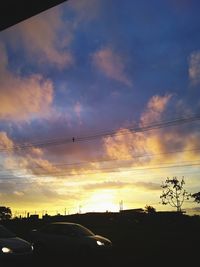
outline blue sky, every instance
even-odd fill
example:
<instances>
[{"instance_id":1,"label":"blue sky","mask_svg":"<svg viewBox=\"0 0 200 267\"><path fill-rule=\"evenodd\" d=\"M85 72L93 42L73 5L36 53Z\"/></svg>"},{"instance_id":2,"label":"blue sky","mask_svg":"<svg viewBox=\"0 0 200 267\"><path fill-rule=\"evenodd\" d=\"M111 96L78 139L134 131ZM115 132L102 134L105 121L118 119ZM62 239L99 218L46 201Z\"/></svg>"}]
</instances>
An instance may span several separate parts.
<instances>
[{"instance_id":1,"label":"blue sky","mask_svg":"<svg viewBox=\"0 0 200 267\"><path fill-rule=\"evenodd\" d=\"M79 204L85 207L85 211L93 210L118 209L118 202L123 198L128 208L139 207L152 204L158 209L166 208L159 204L160 185L163 179L176 173L181 177L188 172L187 183L189 191L195 192L199 190L198 166L193 166L155 170L145 171L139 175L129 175L137 168L141 168L179 164L185 165L198 163L199 157L198 145L199 135L199 122L190 123L136 134L129 131L130 127L140 127L178 118L199 114L200 58L200 20L199 13L200 5L198 1L154 1L71 0L5 30L0 33L0 111L0 146L7 151L1 153L1 163L2 169L0 199L16 210L33 209L38 205L38 213L48 203L49 209L63 209L68 206L70 212L74 212ZM115 130L120 135L81 142L68 143L57 146L38 147L36 142L54 139L90 136L103 131ZM28 149L17 151L13 148L24 143L33 145ZM149 154L158 155L139 160L135 158ZM98 208L97 201L102 196L105 200ZM188 210L193 208L194 204L190 202L186 205ZM60 175L64 170L67 174L60 179ZM30 182L34 188L30 194ZM106 168L115 172L105 172ZM65 164L66 169L58 164ZM152 198L152 190L156 191ZM127 134L121 135L122 130ZM39 206L37 199L41 199ZM177 154L176 150L182 151Z\"/></svg>"}]
</instances>

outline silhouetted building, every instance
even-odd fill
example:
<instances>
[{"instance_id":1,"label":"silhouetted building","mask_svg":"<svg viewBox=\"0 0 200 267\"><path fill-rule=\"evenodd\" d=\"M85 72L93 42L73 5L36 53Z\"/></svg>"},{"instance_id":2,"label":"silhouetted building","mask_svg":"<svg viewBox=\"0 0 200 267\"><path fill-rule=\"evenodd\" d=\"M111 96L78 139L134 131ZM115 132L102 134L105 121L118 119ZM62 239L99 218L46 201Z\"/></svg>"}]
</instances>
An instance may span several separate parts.
<instances>
[{"instance_id":1,"label":"silhouetted building","mask_svg":"<svg viewBox=\"0 0 200 267\"><path fill-rule=\"evenodd\" d=\"M120 210L120 213L122 214L126 214L129 215L127 214L139 213L143 213L144 211L144 209L140 208L136 208L138 209L132 209Z\"/></svg>"},{"instance_id":2,"label":"silhouetted building","mask_svg":"<svg viewBox=\"0 0 200 267\"><path fill-rule=\"evenodd\" d=\"M37 214L33 214L29 216L29 220L30 220L34 221L39 220L39 215Z\"/></svg>"}]
</instances>

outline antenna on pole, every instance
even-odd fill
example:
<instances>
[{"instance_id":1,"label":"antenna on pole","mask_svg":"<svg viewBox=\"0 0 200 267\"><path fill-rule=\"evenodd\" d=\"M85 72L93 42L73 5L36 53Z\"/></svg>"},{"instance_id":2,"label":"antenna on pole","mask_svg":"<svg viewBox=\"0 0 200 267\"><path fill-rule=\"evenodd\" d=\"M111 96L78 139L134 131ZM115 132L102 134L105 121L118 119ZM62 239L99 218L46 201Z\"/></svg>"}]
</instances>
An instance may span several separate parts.
<instances>
[{"instance_id":1,"label":"antenna on pole","mask_svg":"<svg viewBox=\"0 0 200 267\"><path fill-rule=\"evenodd\" d=\"M81 205L79 205L79 212L81 215Z\"/></svg>"},{"instance_id":2,"label":"antenna on pole","mask_svg":"<svg viewBox=\"0 0 200 267\"><path fill-rule=\"evenodd\" d=\"M123 209L123 201L122 199L119 203L119 211L121 212Z\"/></svg>"}]
</instances>

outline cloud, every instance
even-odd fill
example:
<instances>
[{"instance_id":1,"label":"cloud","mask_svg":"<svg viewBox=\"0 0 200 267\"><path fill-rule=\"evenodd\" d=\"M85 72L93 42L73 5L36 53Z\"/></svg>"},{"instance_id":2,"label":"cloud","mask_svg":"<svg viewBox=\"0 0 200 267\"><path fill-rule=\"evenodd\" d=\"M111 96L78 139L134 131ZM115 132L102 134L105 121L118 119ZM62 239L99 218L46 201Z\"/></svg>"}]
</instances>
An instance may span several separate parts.
<instances>
[{"instance_id":1,"label":"cloud","mask_svg":"<svg viewBox=\"0 0 200 267\"><path fill-rule=\"evenodd\" d=\"M7 30L8 40L15 47L21 47L25 50L32 60L37 60L37 63L49 63L57 66L60 68L62 68L73 64L73 59L72 55L69 50L69 45L72 39L72 35L70 30L66 30L68 27L67 22L65 26L65 36L61 36L60 33L64 26L62 19L62 9L59 5L59 7L55 7L30 18L14 26Z\"/></svg>"},{"instance_id":2,"label":"cloud","mask_svg":"<svg viewBox=\"0 0 200 267\"><path fill-rule=\"evenodd\" d=\"M85 185L83 185L83 187L85 190L89 190L104 189L120 188L128 186L130 186L130 183L129 182L113 181L104 181L106 182L93 183L89 183Z\"/></svg>"},{"instance_id":3,"label":"cloud","mask_svg":"<svg viewBox=\"0 0 200 267\"><path fill-rule=\"evenodd\" d=\"M163 96L156 95L151 98L148 103L146 109L141 116L140 121L141 121L141 125L147 125L152 123L153 122L157 122L160 120L163 113L167 107L167 105L169 101L172 97L172 94L167 94Z\"/></svg>"},{"instance_id":4,"label":"cloud","mask_svg":"<svg viewBox=\"0 0 200 267\"><path fill-rule=\"evenodd\" d=\"M190 127L186 124L180 125L180 126L163 128L149 131L133 132L128 129L124 128L119 129L114 136L107 137L103 139L105 151L106 155L111 159L118 159L118 166L133 167L140 166L145 167L169 163L176 164L180 162L195 160L200 160L198 140L200 137L198 126L194 125ZM171 98L171 95L159 96L154 96L148 101L147 106L141 116L139 125L142 127L144 125L148 125L152 123L161 121L167 111L168 104ZM127 160L128 165L124 165L124 160ZM176 105L174 105L174 113L176 113ZM170 153L173 152L179 151L181 153Z\"/></svg>"},{"instance_id":5,"label":"cloud","mask_svg":"<svg viewBox=\"0 0 200 267\"><path fill-rule=\"evenodd\" d=\"M42 149L34 147L33 147L29 149L30 153L35 156L41 157L44 153Z\"/></svg>"},{"instance_id":6,"label":"cloud","mask_svg":"<svg viewBox=\"0 0 200 267\"><path fill-rule=\"evenodd\" d=\"M67 192L63 193L59 192L59 190L58 186L54 184L52 185L38 183L37 181L30 183L22 183L14 182L10 182L6 181L8 182L1 182L0 185L0 197L1 201L6 202L12 203L12 208L16 202L20 207L20 205L24 208L27 206L31 205L33 208L33 204L38 206L34 208L37 209L39 205L47 205L51 203L55 206L55 202L58 203L68 200L69 201L73 201L78 199L78 194L74 193Z\"/></svg>"},{"instance_id":7,"label":"cloud","mask_svg":"<svg viewBox=\"0 0 200 267\"><path fill-rule=\"evenodd\" d=\"M86 190L91 190L108 189L118 189L126 187L129 188L143 188L147 190L160 190L160 184L149 182L131 182L115 181L111 180L113 181L107 181L95 183L89 183L85 185L83 185L83 188Z\"/></svg>"},{"instance_id":8,"label":"cloud","mask_svg":"<svg viewBox=\"0 0 200 267\"><path fill-rule=\"evenodd\" d=\"M15 177L27 177L36 177L45 174L48 176L48 174L55 173L59 171L59 169L55 166L47 159L45 154L43 150L40 148L32 146L31 147L24 150L19 150L21 149L14 150L13 148L18 146L18 143L14 142L11 138L9 138L5 132L0 132L0 149L10 149L10 153L4 156L3 169L0 171L9 172L8 174L10 174Z\"/></svg>"},{"instance_id":9,"label":"cloud","mask_svg":"<svg viewBox=\"0 0 200 267\"><path fill-rule=\"evenodd\" d=\"M67 4L68 4L67 7L72 9L76 14L76 23L79 23L90 22L96 18L97 18L101 10L101 1L97 0L76 0L78 1L69 0Z\"/></svg>"},{"instance_id":10,"label":"cloud","mask_svg":"<svg viewBox=\"0 0 200 267\"><path fill-rule=\"evenodd\" d=\"M41 75L35 74L25 77L21 77L18 75L13 73L8 70L8 63L6 51L4 45L0 42L0 57L2 60L0 63L0 106L1 104L0 113L0 120L26 121L38 116L43 117L47 115L53 100L53 95L54 91L52 82L48 79L44 79Z\"/></svg>"},{"instance_id":11,"label":"cloud","mask_svg":"<svg viewBox=\"0 0 200 267\"><path fill-rule=\"evenodd\" d=\"M56 173L59 173L60 169L53 165L46 157L44 152L41 148L33 147L28 149L23 151L14 151L10 154L6 154L4 161L1 168L0 187L0 196L6 201L12 202L17 201L23 201L32 203L45 202L49 202L57 200L63 200L67 198L75 199L77 197L72 193L65 190L63 192L63 186L62 181L58 182L56 177ZM0 143L1 147L12 148L17 145L9 138L5 132L0 132ZM50 176L51 182L47 183Z\"/></svg>"},{"instance_id":12,"label":"cloud","mask_svg":"<svg viewBox=\"0 0 200 267\"><path fill-rule=\"evenodd\" d=\"M189 58L189 77L192 85L196 85L200 83L200 51L195 51L192 53L191 54Z\"/></svg>"},{"instance_id":13,"label":"cloud","mask_svg":"<svg viewBox=\"0 0 200 267\"><path fill-rule=\"evenodd\" d=\"M0 132L0 149L7 149L5 150L10 149L12 149L14 144L12 140L8 137L6 132Z\"/></svg>"},{"instance_id":14,"label":"cloud","mask_svg":"<svg viewBox=\"0 0 200 267\"><path fill-rule=\"evenodd\" d=\"M24 192L20 191L14 191L13 194L19 197L20 197L24 196Z\"/></svg>"},{"instance_id":15,"label":"cloud","mask_svg":"<svg viewBox=\"0 0 200 267\"><path fill-rule=\"evenodd\" d=\"M117 160L123 159L124 160L132 159L133 156L144 152L145 151L143 147L145 147L144 136L139 133L133 134L130 130L126 129L119 129L116 134L116 135L112 137L108 137L104 138L104 145L108 156L113 159L119 159Z\"/></svg>"},{"instance_id":16,"label":"cloud","mask_svg":"<svg viewBox=\"0 0 200 267\"><path fill-rule=\"evenodd\" d=\"M59 168L55 167L52 163L45 159L40 159L42 158L36 159L37 158L28 157L28 169L29 169L34 173L32 174L40 175L44 174L48 175L49 174L50 176L52 172L53 177L55 173L59 172Z\"/></svg>"},{"instance_id":17,"label":"cloud","mask_svg":"<svg viewBox=\"0 0 200 267\"><path fill-rule=\"evenodd\" d=\"M2 180L0 184L0 191L1 195L6 194L10 194L15 191L16 186L16 182L12 181L8 181Z\"/></svg>"},{"instance_id":18,"label":"cloud","mask_svg":"<svg viewBox=\"0 0 200 267\"><path fill-rule=\"evenodd\" d=\"M104 144L108 157L120 160L127 159L134 159L134 164L139 165L149 163L150 159L147 154L156 153L162 153L163 151L162 142L161 142L159 133L143 132L133 132L125 128L120 128L116 133L116 135L109 137L104 138ZM166 95L162 96L156 95L151 97L146 106L145 111L141 115L139 124L142 128L143 125L148 125L155 122L160 121L163 114L166 109L168 103L172 96L173 95ZM146 154L146 157L139 157Z\"/></svg>"},{"instance_id":19,"label":"cloud","mask_svg":"<svg viewBox=\"0 0 200 267\"><path fill-rule=\"evenodd\" d=\"M108 77L117 81L121 82L126 85L130 87L132 83L128 77L125 72L125 64L124 60L122 56L116 53L110 48L106 47L98 51L92 55L92 61L93 63L97 68L99 70Z\"/></svg>"},{"instance_id":20,"label":"cloud","mask_svg":"<svg viewBox=\"0 0 200 267\"><path fill-rule=\"evenodd\" d=\"M82 124L81 118L81 114L83 109L81 104L79 103L81 102L76 102L76 104L74 106L74 111L76 114L79 120L79 123Z\"/></svg>"},{"instance_id":21,"label":"cloud","mask_svg":"<svg viewBox=\"0 0 200 267\"><path fill-rule=\"evenodd\" d=\"M17 155L13 154L13 155L6 158L5 159L4 164L5 170L7 169L11 171L12 173L18 177L22 177L39 178L44 175L44 177L56 177L56 173L59 173L61 170L52 164L49 160L44 158L38 157L39 155L38 154L34 155L29 154L27 150L27 153L22 152L23 155Z\"/></svg>"},{"instance_id":22,"label":"cloud","mask_svg":"<svg viewBox=\"0 0 200 267\"><path fill-rule=\"evenodd\" d=\"M136 182L133 184L137 187L141 187L143 188L151 191L152 189L152 191L156 190L160 190L160 184L155 183L151 182Z\"/></svg>"}]
</instances>

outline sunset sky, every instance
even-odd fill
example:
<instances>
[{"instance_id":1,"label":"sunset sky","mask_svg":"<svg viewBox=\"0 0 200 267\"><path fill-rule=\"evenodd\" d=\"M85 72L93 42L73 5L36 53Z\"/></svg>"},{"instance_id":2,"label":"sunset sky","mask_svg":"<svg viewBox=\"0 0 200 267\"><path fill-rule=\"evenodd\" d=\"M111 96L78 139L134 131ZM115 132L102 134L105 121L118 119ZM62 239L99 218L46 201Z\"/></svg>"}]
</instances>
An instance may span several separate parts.
<instances>
[{"instance_id":1,"label":"sunset sky","mask_svg":"<svg viewBox=\"0 0 200 267\"><path fill-rule=\"evenodd\" d=\"M97 211L119 211L119 202L123 200L124 209L135 208L143 208L149 204L159 210L172 210L171 206L164 206L160 204L161 184L166 178L176 176L180 178L185 177L185 188L190 193L200 192L200 120L191 121L166 127L165 122L193 117L200 114L200 2L193 0L168 0L164 1L126 0L70 0L5 30L0 33L0 205L10 206L15 215L26 212L43 214L46 210L49 214L70 213ZM198 214L200 207L191 200L182 206L191 214ZM162 124L155 130L155 124ZM149 130L144 127L154 128Z\"/></svg>"}]
</instances>

